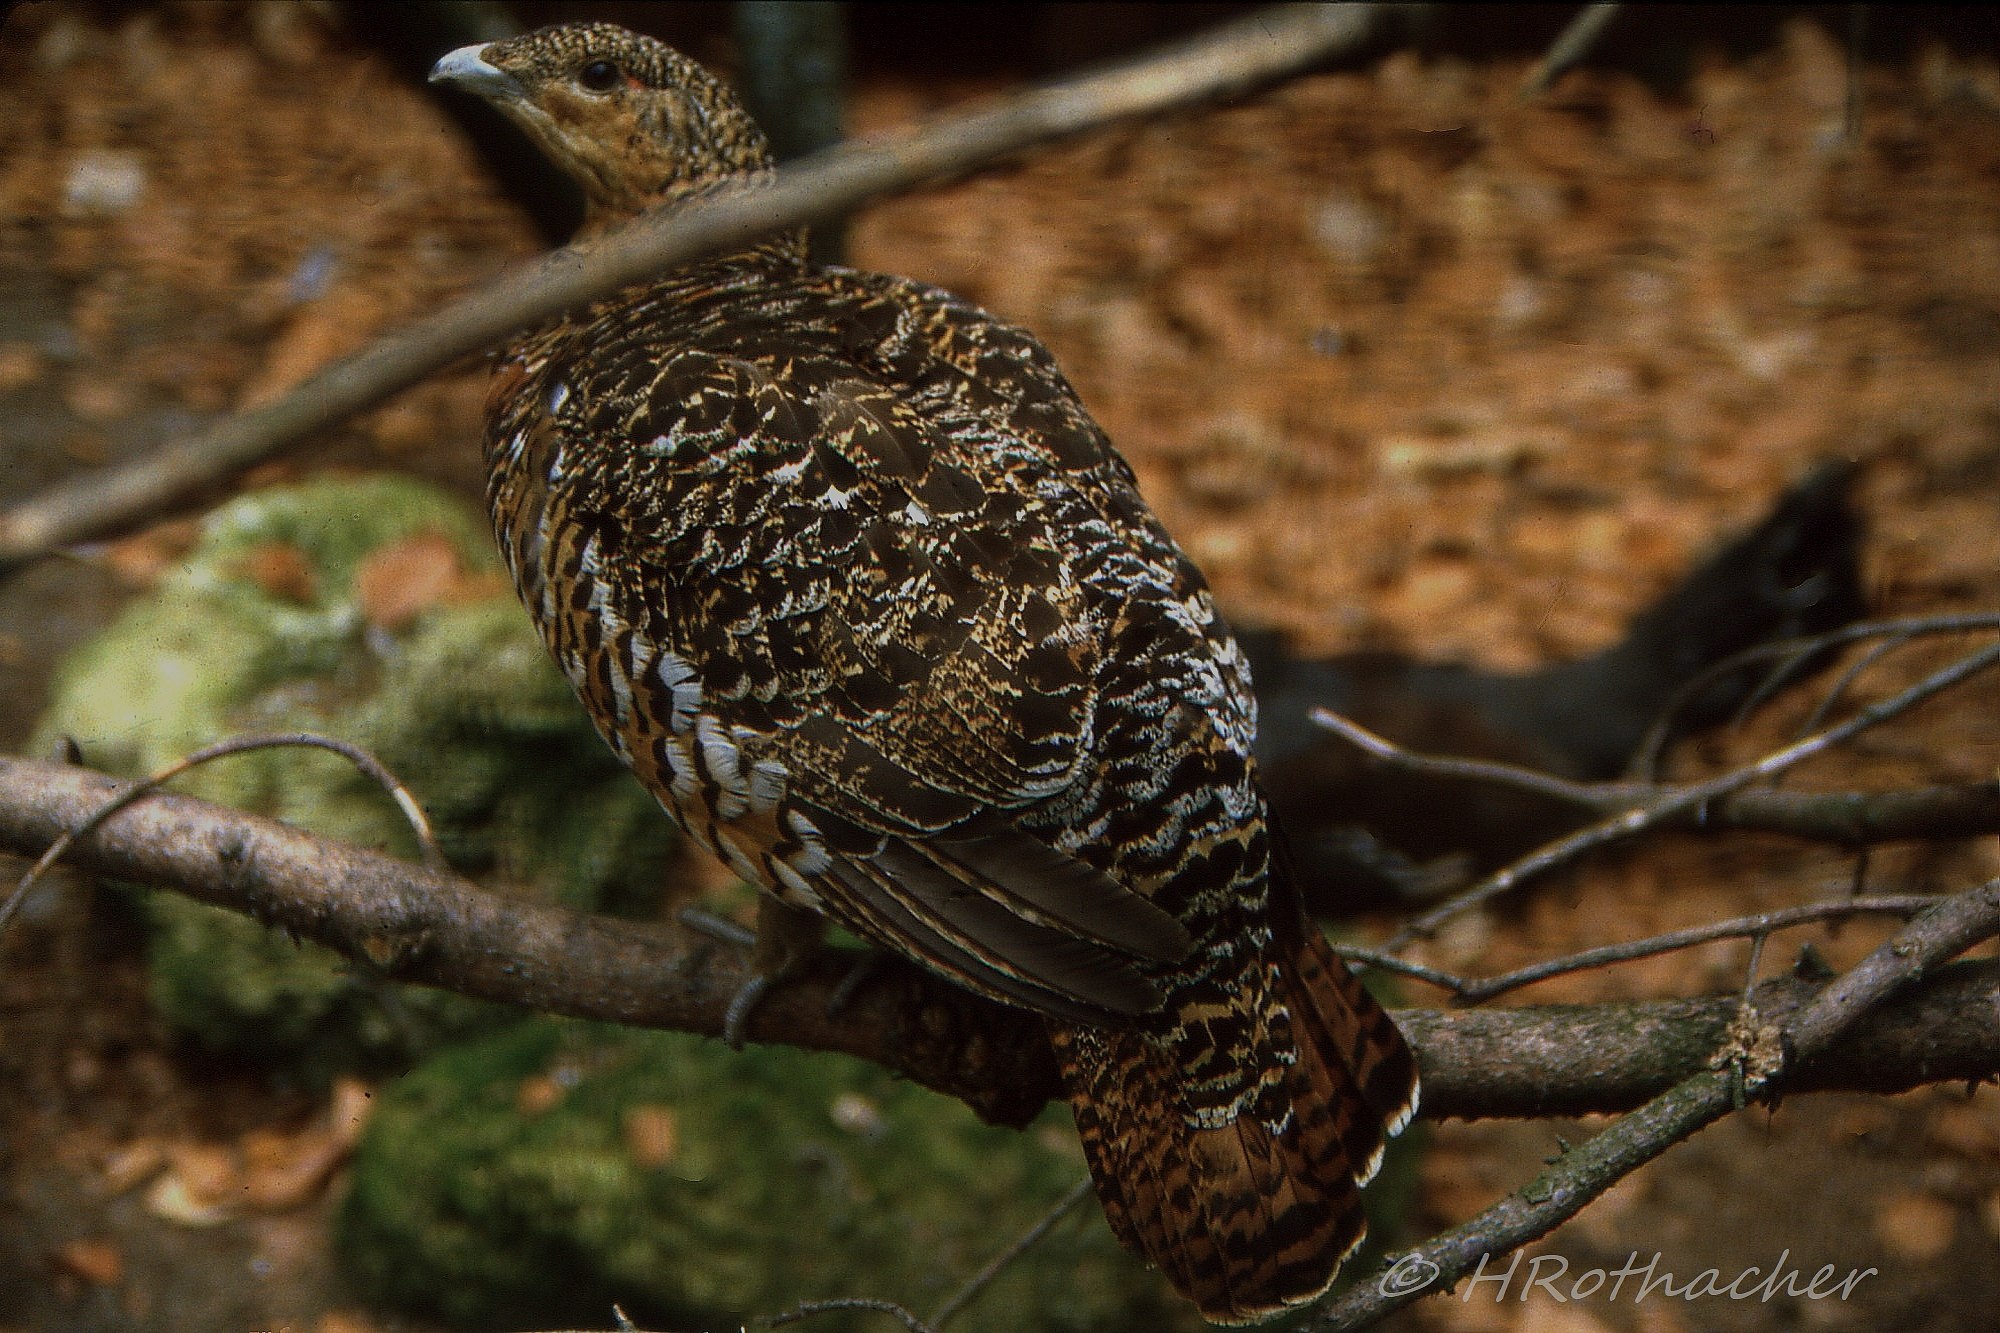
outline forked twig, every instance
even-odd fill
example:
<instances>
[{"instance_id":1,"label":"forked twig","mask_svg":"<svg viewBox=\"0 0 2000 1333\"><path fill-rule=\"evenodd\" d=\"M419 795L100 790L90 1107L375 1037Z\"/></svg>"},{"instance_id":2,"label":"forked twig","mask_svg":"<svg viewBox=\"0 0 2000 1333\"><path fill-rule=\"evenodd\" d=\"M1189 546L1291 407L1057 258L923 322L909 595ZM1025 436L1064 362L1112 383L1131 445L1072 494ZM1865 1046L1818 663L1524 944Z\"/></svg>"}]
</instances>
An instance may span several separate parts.
<instances>
[{"instance_id":1,"label":"forked twig","mask_svg":"<svg viewBox=\"0 0 2000 1333\"><path fill-rule=\"evenodd\" d=\"M1656 781L1659 763L1675 719L1692 699L1717 681L1754 664L1776 658L1788 659L1774 675L1780 678L1817 653L1872 638L1912 639L1925 636L2000 630L2000 613L1989 612L1857 622L1822 634L1755 645L1717 662L1680 685L1636 750L1627 770L1646 781ZM1831 693L1835 696L1849 683L1844 677Z\"/></svg>"},{"instance_id":2,"label":"forked twig","mask_svg":"<svg viewBox=\"0 0 2000 1333\"><path fill-rule=\"evenodd\" d=\"M912 1333L936 1333L985 1289L1000 1274L1046 1236L1066 1216L1092 1192L1091 1181L1086 1177L1064 1194L1049 1210L942 1302L927 1322L896 1302L880 1298L854 1297L802 1302L790 1310L762 1321L771 1328L793 1323L821 1313L860 1310L886 1314L899 1320Z\"/></svg>"},{"instance_id":3,"label":"forked twig","mask_svg":"<svg viewBox=\"0 0 2000 1333\"><path fill-rule=\"evenodd\" d=\"M1383 947L1392 954L1414 940L1432 933L1444 922L1586 852L1635 835L1760 780L1770 778L2000 663L2000 642L1962 657L1895 695L1862 708L1853 717L1720 776L1671 791L1659 799L1612 816L1552 842L1496 872L1401 927Z\"/></svg>"},{"instance_id":4,"label":"forked twig","mask_svg":"<svg viewBox=\"0 0 2000 1333\"><path fill-rule=\"evenodd\" d=\"M1412 751L1324 707L1315 707L1309 711L1310 720L1377 759L1404 769L1433 776L1481 781L1515 788L1601 811L1607 804L1605 785L1579 782L1522 766L1463 757L1429 755Z\"/></svg>"}]
</instances>

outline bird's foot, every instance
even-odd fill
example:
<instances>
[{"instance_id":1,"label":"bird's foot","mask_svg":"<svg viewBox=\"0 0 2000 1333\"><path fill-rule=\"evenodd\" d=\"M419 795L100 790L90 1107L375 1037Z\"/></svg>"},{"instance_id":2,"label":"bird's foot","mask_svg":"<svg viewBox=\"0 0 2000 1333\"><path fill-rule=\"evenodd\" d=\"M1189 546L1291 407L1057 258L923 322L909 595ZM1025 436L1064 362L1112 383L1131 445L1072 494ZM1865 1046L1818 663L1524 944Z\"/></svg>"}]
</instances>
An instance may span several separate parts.
<instances>
[{"instance_id":1,"label":"bird's foot","mask_svg":"<svg viewBox=\"0 0 2000 1333\"><path fill-rule=\"evenodd\" d=\"M806 972L813 961L828 951L823 941L823 919L813 912L795 908L767 896L759 899L759 923L754 931L728 919L697 908L684 909L678 916L683 925L752 952L752 971L732 997L724 1015L722 1038L731 1049L741 1050L745 1044L750 1016L769 993ZM858 954L830 995L825 1009L829 1016L837 1015L882 968L887 956L872 948Z\"/></svg>"},{"instance_id":2,"label":"bird's foot","mask_svg":"<svg viewBox=\"0 0 2000 1333\"><path fill-rule=\"evenodd\" d=\"M750 947L750 976L730 999L730 1006L722 1015L722 1043L732 1051L741 1051L750 1032L750 1016L772 991L799 976L826 947L826 921L816 913L778 901L769 895L761 895L756 902L756 936L735 924L715 919L709 920L729 928L719 933L706 925L689 922L695 928Z\"/></svg>"}]
</instances>

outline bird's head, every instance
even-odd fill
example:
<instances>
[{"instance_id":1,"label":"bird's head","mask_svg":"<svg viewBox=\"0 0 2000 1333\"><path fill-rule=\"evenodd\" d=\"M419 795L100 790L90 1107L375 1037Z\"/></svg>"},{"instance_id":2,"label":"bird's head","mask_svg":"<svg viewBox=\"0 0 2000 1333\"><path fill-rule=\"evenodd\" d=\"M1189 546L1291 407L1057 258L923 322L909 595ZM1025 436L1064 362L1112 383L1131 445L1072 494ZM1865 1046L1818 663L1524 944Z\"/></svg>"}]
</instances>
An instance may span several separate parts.
<instances>
[{"instance_id":1,"label":"bird's head","mask_svg":"<svg viewBox=\"0 0 2000 1333\"><path fill-rule=\"evenodd\" d=\"M658 41L611 24L583 23L550 27L504 41L455 49L436 62L429 79L480 95L520 126L585 192L592 228L616 222L692 189L763 171L773 165L766 139L729 88L702 67Z\"/></svg>"}]
</instances>

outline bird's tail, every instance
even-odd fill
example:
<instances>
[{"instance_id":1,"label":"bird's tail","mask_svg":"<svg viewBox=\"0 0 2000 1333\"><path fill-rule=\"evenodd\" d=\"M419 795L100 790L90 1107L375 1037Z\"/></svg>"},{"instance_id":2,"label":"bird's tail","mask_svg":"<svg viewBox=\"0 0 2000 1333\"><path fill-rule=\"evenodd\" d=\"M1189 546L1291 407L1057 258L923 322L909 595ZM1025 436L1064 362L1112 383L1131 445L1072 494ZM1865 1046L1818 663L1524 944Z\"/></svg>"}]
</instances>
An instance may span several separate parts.
<instances>
[{"instance_id":1,"label":"bird's tail","mask_svg":"<svg viewBox=\"0 0 2000 1333\"><path fill-rule=\"evenodd\" d=\"M1259 958L1230 969L1231 985L1206 976L1171 991L1155 1020L1126 1030L1052 1026L1079 1131L1106 1216L1120 1241L1152 1262L1213 1323L1248 1323L1321 1296L1366 1233L1360 1188L1378 1169L1384 1145L1413 1115L1418 1095L1416 1064L1392 1020L1328 946L1316 926L1281 908L1284 921Z\"/></svg>"}]
</instances>

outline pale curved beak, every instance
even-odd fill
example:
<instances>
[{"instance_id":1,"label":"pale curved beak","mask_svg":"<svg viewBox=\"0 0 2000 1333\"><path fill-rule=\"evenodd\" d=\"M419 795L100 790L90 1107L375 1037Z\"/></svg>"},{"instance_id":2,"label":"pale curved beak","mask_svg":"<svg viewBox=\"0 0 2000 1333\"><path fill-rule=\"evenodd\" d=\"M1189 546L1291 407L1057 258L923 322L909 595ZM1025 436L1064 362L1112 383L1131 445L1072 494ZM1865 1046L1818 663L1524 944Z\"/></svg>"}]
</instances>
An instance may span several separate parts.
<instances>
[{"instance_id":1,"label":"pale curved beak","mask_svg":"<svg viewBox=\"0 0 2000 1333\"><path fill-rule=\"evenodd\" d=\"M427 80L433 84L446 84L495 102L518 100L525 95L520 83L510 75L486 61L481 53L491 44L475 44L458 48L441 57L432 68Z\"/></svg>"}]
</instances>

